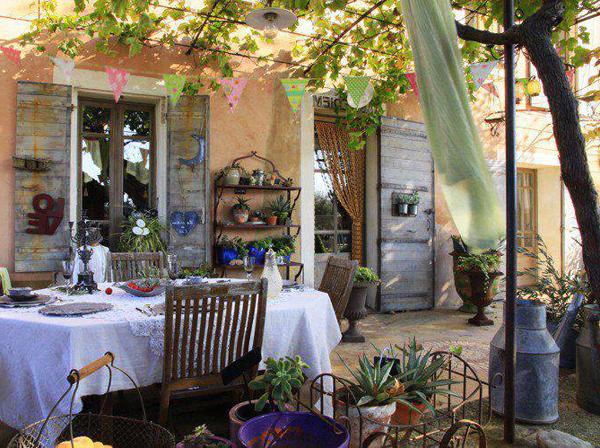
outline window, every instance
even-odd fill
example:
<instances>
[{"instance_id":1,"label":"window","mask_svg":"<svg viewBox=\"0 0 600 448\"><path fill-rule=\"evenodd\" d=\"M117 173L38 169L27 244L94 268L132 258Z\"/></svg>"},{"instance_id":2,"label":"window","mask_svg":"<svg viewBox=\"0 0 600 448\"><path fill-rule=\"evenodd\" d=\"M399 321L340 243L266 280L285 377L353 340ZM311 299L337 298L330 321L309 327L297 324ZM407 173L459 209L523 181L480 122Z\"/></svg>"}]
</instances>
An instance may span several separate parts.
<instances>
[{"instance_id":1,"label":"window","mask_svg":"<svg viewBox=\"0 0 600 448\"><path fill-rule=\"evenodd\" d=\"M518 169L517 176L518 213L517 220L517 241L519 246L532 250L535 250L537 243L537 201L536 174L535 170L529 169Z\"/></svg>"},{"instance_id":2,"label":"window","mask_svg":"<svg viewBox=\"0 0 600 448\"><path fill-rule=\"evenodd\" d=\"M100 227L111 248L115 250L120 234L121 222L134 210L142 211L155 207L153 128L154 107L145 105L82 100L80 104L80 162L81 170L79 211L85 211L88 218Z\"/></svg>"},{"instance_id":3,"label":"window","mask_svg":"<svg viewBox=\"0 0 600 448\"><path fill-rule=\"evenodd\" d=\"M351 218L337 199L333 190L324 162L322 153L318 145L318 140L315 134L315 252L318 254L333 254L350 253L352 249L351 232Z\"/></svg>"}]
</instances>

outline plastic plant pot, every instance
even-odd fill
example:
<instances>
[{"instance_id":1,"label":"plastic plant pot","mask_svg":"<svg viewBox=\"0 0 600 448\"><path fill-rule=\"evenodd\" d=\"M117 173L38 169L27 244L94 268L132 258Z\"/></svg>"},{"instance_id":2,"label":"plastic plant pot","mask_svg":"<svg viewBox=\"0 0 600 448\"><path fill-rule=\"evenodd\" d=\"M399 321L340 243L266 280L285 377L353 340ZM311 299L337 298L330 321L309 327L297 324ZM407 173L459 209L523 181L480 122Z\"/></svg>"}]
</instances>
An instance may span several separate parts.
<instances>
[{"instance_id":1,"label":"plastic plant pot","mask_svg":"<svg viewBox=\"0 0 600 448\"><path fill-rule=\"evenodd\" d=\"M350 440L350 434L344 426L327 417L304 412L284 412L282 413L273 413L251 419L240 428L238 438L242 447L247 448L262 448L270 446L278 446L288 448L348 448Z\"/></svg>"},{"instance_id":2,"label":"plastic plant pot","mask_svg":"<svg viewBox=\"0 0 600 448\"><path fill-rule=\"evenodd\" d=\"M249 251L248 255L255 258L255 264L258 265L262 265L264 264L266 251L265 249L260 249L253 246L249 247Z\"/></svg>"},{"instance_id":3,"label":"plastic plant pot","mask_svg":"<svg viewBox=\"0 0 600 448\"><path fill-rule=\"evenodd\" d=\"M234 248L227 248L220 245L217 250L218 259L219 265L229 265L231 261L238 259L238 251Z\"/></svg>"}]
</instances>

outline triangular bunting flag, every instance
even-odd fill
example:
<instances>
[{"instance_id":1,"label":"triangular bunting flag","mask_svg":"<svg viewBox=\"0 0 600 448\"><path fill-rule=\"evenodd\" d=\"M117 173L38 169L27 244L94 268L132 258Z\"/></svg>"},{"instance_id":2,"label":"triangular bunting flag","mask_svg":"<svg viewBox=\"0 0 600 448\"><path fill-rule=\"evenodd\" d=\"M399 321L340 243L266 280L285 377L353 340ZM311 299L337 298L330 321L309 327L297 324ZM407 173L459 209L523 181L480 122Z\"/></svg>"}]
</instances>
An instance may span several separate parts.
<instances>
[{"instance_id":1,"label":"triangular bunting flag","mask_svg":"<svg viewBox=\"0 0 600 448\"><path fill-rule=\"evenodd\" d=\"M473 78L475 85L475 90L478 90L485 82L492 71L497 65L498 61L489 61L487 62L477 63L469 66L471 74Z\"/></svg>"},{"instance_id":2,"label":"triangular bunting flag","mask_svg":"<svg viewBox=\"0 0 600 448\"><path fill-rule=\"evenodd\" d=\"M8 47L4 46L0 46L0 49L5 56L11 61L17 65L20 65L21 51Z\"/></svg>"},{"instance_id":3,"label":"triangular bunting flag","mask_svg":"<svg viewBox=\"0 0 600 448\"><path fill-rule=\"evenodd\" d=\"M569 70L567 70L566 73L568 79L571 86L572 87L574 87L575 77L575 70L573 69Z\"/></svg>"},{"instance_id":4,"label":"triangular bunting flag","mask_svg":"<svg viewBox=\"0 0 600 448\"><path fill-rule=\"evenodd\" d=\"M418 97L419 95L419 90L416 78L416 73L412 72L414 73L406 73L405 75L409 82L413 90Z\"/></svg>"},{"instance_id":5,"label":"triangular bunting flag","mask_svg":"<svg viewBox=\"0 0 600 448\"><path fill-rule=\"evenodd\" d=\"M128 81L129 73L124 70L107 66L105 67L108 78L108 80L114 94L115 102L118 102L124 88Z\"/></svg>"},{"instance_id":6,"label":"triangular bunting flag","mask_svg":"<svg viewBox=\"0 0 600 448\"><path fill-rule=\"evenodd\" d=\"M358 77L354 76L347 76L344 77L347 89L348 95L352 101L353 107L358 108L365 106L370 100L370 99L365 103L363 98L370 84L370 77L366 76L362 76Z\"/></svg>"},{"instance_id":7,"label":"triangular bunting flag","mask_svg":"<svg viewBox=\"0 0 600 448\"><path fill-rule=\"evenodd\" d=\"M165 83L165 87L171 103L173 107L176 105L183 91L185 85L186 79L186 75L170 74L164 74L163 76Z\"/></svg>"},{"instance_id":8,"label":"triangular bunting flag","mask_svg":"<svg viewBox=\"0 0 600 448\"><path fill-rule=\"evenodd\" d=\"M488 83L486 83L481 86L483 88L487 91L491 93L493 95L497 97L499 97L499 94L497 89L496 88L494 83L492 82Z\"/></svg>"},{"instance_id":9,"label":"triangular bunting flag","mask_svg":"<svg viewBox=\"0 0 600 448\"><path fill-rule=\"evenodd\" d=\"M299 78L297 79L282 79L280 80L284 88L291 107L294 113L297 112L301 104L305 89L307 85L310 80L306 79Z\"/></svg>"},{"instance_id":10,"label":"triangular bunting flag","mask_svg":"<svg viewBox=\"0 0 600 448\"><path fill-rule=\"evenodd\" d=\"M247 84L248 80L247 78L218 78L218 83L223 87L225 95L229 105L230 111L232 113L239 101L241 97L241 95Z\"/></svg>"},{"instance_id":11,"label":"triangular bunting flag","mask_svg":"<svg viewBox=\"0 0 600 448\"><path fill-rule=\"evenodd\" d=\"M64 59L57 57L50 57L55 66L60 69L68 83L70 84L72 80L73 75L75 66L75 61L71 59Z\"/></svg>"}]
</instances>

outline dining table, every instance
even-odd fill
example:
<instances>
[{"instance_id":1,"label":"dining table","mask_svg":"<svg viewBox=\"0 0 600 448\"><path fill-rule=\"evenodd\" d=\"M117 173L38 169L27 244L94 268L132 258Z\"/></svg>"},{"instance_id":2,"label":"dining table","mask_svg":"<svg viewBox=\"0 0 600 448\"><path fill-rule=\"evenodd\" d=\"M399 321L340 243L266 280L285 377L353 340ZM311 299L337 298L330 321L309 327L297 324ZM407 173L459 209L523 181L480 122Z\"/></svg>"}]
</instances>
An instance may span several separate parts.
<instances>
[{"instance_id":1,"label":"dining table","mask_svg":"<svg viewBox=\"0 0 600 448\"><path fill-rule=\"evenodd\" d=\"M137 297L112 284L98 284L99 291L92 294L69 295L54 288L37 291L38 294L50 295L58 303L81 302L108 303L113 306L110 310L82 316L51 316L40 314L40 307L24 308L0 308L0 421L16 429L44 419L68 386L66 378L71 369L80 368L110 351L115 357L115 365L127 372L140 388L162 382L164 330L164 315L151 311L165 302L164 294L153 297ZM299 284L295 288L284 289L277 297L267 299L266 313L262 349L262 359L299 355L309 366L305 372L309 379L331 372L330 354L342 339L340 329L328 294ZM80 412L83 406L81 397L105 394L108 381L108 369L103 369L80 382L73 408L74 412ZM115 371L112 376L111 391L132 389L132 385L129 379ZM63 400L54 413L59 415L68 413L69 400ZM209 279L222 282L237 281L230 279Z\"/></svg>"}]
</instances>

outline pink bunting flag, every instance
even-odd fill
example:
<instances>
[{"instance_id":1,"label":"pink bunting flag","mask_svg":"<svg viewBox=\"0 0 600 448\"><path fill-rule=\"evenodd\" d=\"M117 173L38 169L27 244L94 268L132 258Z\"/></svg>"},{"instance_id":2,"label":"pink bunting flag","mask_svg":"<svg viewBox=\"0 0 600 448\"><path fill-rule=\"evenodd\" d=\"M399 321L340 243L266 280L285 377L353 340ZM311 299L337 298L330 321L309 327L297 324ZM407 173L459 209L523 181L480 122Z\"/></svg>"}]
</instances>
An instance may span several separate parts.
<instances>
[{"instance_id":1,"label":"pink bunting flag","mask_svg":"<svg viewBox=\"0 0 600 448\"><path fill-rule=\"evenodd\" d=\"M497 89L496 88L494 83L492 82L488 83L486 83L481 86L483 88L487 91L491 93L493 95L497 97L499 97L499 94Z\"/></svg>"},{"instance_id":2,"label":"pink bunting flag","mask_svg":"<svg viewBox=\"0 0 600 448\"><path fill-rule=\"evenodd\" d=\"M567 70L566 73L568 79L571 86L572 87L574 86L575 78L575 70L573 69L569 70Z\"/></svg>"},{"instance_id":3,"label":"pink bunting flag","mask_svg":"<svg viewBox=\"0 0 600 448\"><path fill-rule=\"evenodd\" d=\"M493 70L497 66L498 61L490 61L486 62L478 63L470 65L470 71L474 81L475 85L475 90L478 90L485 82Z\"/></svg>"},{"instance_id":4,"label":"pink bunting flag","mask_svg":"<svg viewBox=\"0 0 600 448\"><path fill-rule=\"evenodd\" d=\"M241 95L247 84L248 80L247 78L219 78L218 82L224 90L225 95L229 105L230 111L232 113L239 101L241 97Z\"/></svg>"},{"instance_id":5,"label":"pink bunting flag","mask_svg":"<svg viewBox=\"0 0 600 448\"><path fill-rule=\"evenodd\" d=\"M413 90L417 96L418 98L419 94L419 89L417 83L416 77L416 73L412 72L414 73L405 73L405 75L409 82Z\"/></svg>"},{"instance_id":6,"label":"pink bunting flag","mask_svg":"<svg viewBox=\"0 0 600 448\"><path fill-rule=\"evenodd\" d=\"M124 70L107 66L105 67L108 78L109 83L113 91L115 102L118 102L123 90L127 83L129 77L129 73Z\"/></svg>"},{"instance_id":7,"label":"pink bunting flag","mask_svg":"<svg viewBox=\"0 0 600 448\"><path fill-rule=\"evenodd\" d=\"M21 55L21 51L19 50L4 46L0 46L0 49L5 56L11 61L17 65L21 64L20 63Z\"/></svg>"},{"instance_id":8,"label":"pink bunting flag","mask_svg":"<svg viewBox=\"0 0 600 448\"><path fill-rule=\"evenodd\" d=\"M75 67L75 61L71 59L64 59L57 57L50 57L55 66L61 70L67 81L69 84L72 80L72 78Z\"/></svg>"}]
</instances>

